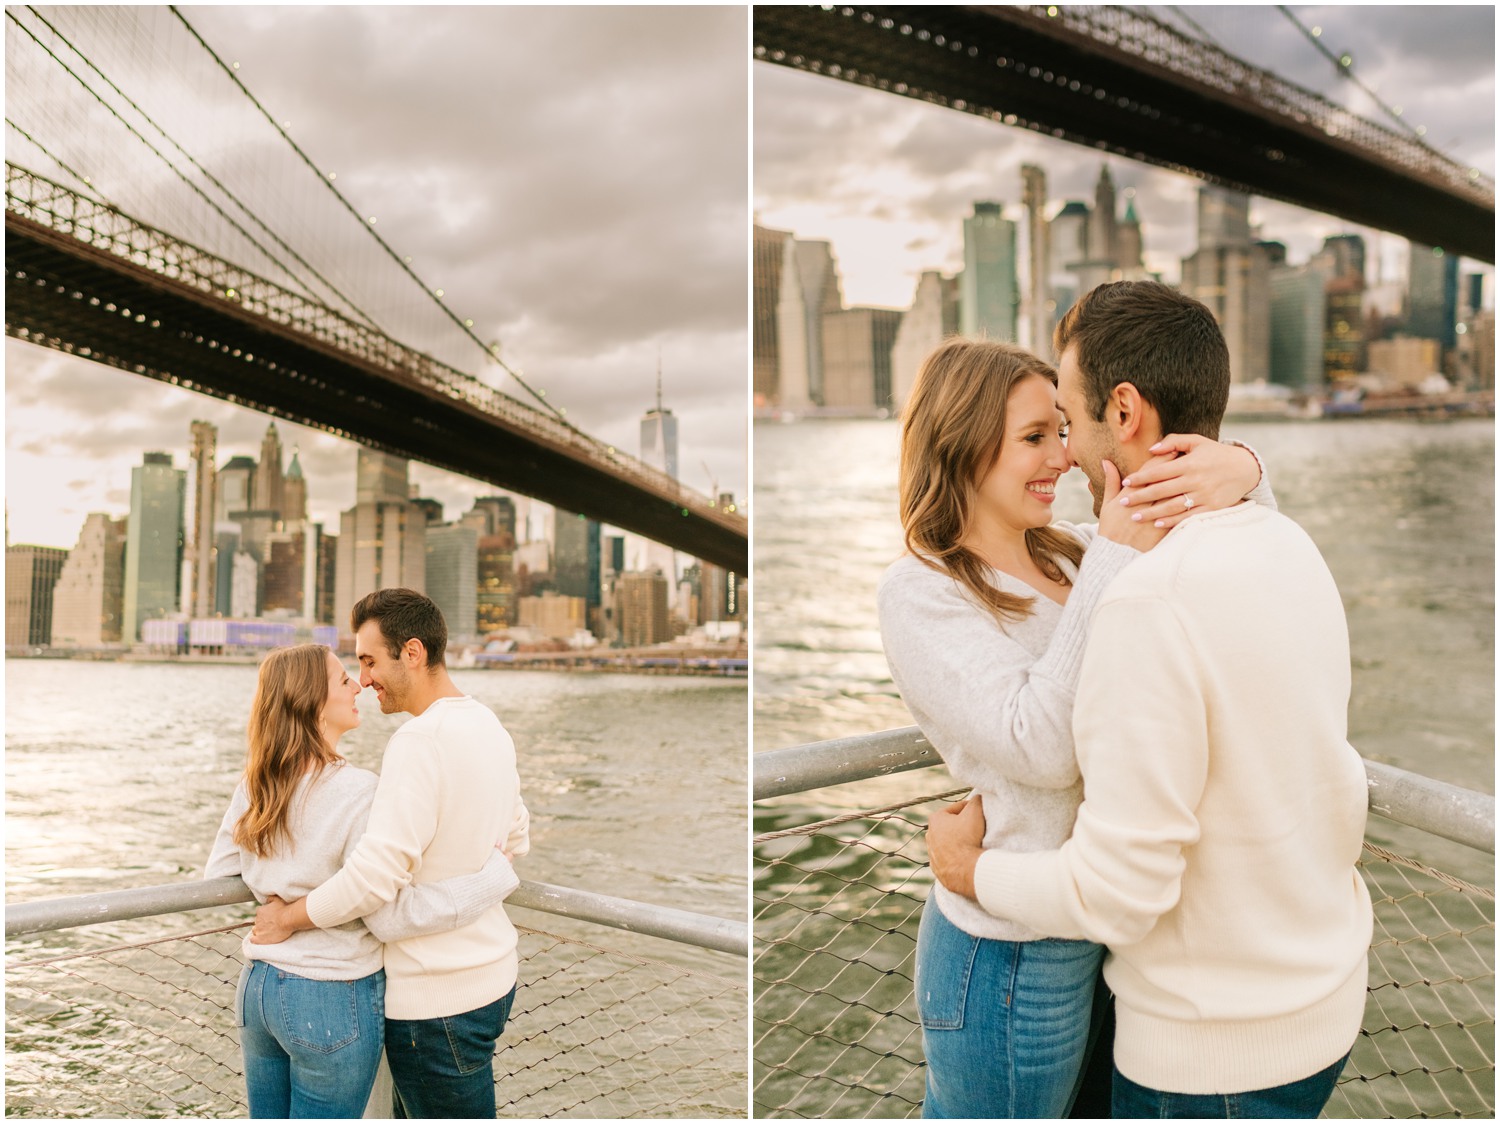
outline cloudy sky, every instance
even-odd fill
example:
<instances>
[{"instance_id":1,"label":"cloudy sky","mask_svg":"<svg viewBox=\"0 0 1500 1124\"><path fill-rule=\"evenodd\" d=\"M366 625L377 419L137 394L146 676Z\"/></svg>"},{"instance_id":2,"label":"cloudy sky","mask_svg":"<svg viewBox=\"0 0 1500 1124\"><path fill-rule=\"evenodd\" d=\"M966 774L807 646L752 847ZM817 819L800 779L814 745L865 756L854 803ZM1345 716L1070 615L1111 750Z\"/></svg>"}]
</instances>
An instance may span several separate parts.
<instances>
[{"instance_id":1,"label":"cloudy sky","mask_svg":"<svg viewBox=\"0 0 1500 1124\"><path fill-rule=\"evenodd\" d=\"M754 64L754 214L763 225L831 242L841 270L846 303L907 307L921 271L938 268L950 273L962 267L962 222L978 198L1002 201L1008 218L1022 218L1020 165L1033 162L1046 169L1052 211L1070 198L1091 202L1102 159L1088 149L826 77L759 62ZM1445 153L1495 176L1494 7L1384 7L1295 7L1291 10L1335 52L1353 54L1355 74L1414 125L1426 125L1428 140ZM1164 20L1184 11L1212 38L1244 58L1374 119L1387 120L1354 83L1339 77L1297 28L1273 7L1192 6L1158 10ZM1189 178L1117 157L1108 160L1118 190L1133 189L1144 236L1147 266L1174 282L1195 241L1197 183ZM1268 237L1286 242L1292 262L1305 260L1329 233L1359 232L1372 241L1387 278L1394 280L1405 259L1405 241L1285 204L1255 199L1250 215Z\"/></svg>"},{"instance_id":2,"label":"cloudy sky","mask_svg":"<svg viewBox=\"0 0 1500 1124\"><path fill-rule=\"evenodd\" d=\"M690 487L747 493L748 14L744 8L306 8L192 7L190 21L322 170L336 170L337 185L460 316L582 429L629 452L638 452L640 416L653 403L659 355L666 404L679 418L681 479ZM146 15L43 8L41 12L218 176L277 220L285 237L397 335L522 398L525 393L436 316L289 150L163 8ZM184 466L193 418L219 425L219 462L241 453L256 456L269 418L147 379L6 339L6 496L10 541L72 547L87 511L126 512L132 467L146 450L166 450ZM35 68L39 49L7 28L7 115L78 165L110 199L186 238L213 243L214 235L179 202L163 166L94 108L62 110L72 80ZM353 504L354 445L278 421L286 451L299 445L314 517L336 529L339 512ZM455 518L490 487L415 464L411 476ZM7 157L66 182L58 168L8 130Z\"/></svg>"}]
</instances>

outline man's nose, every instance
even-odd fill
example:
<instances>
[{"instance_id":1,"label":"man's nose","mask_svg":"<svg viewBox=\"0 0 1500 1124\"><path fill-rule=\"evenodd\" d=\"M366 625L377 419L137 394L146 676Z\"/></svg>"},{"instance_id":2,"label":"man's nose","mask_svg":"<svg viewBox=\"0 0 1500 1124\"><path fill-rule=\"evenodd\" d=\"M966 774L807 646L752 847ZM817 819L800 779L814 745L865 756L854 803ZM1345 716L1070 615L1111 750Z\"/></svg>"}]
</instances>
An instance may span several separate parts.
<instances>
[{"instance_id":1,"label":"man's nose","mask_svg":"<svg viewBox=\"0 0 1500 1124\"><path fill-rule=\"evenodd\" d=\"M368 668L362 668L358 680L361 687L370 687L373 681Z\"/></svg>"}]
</instances>

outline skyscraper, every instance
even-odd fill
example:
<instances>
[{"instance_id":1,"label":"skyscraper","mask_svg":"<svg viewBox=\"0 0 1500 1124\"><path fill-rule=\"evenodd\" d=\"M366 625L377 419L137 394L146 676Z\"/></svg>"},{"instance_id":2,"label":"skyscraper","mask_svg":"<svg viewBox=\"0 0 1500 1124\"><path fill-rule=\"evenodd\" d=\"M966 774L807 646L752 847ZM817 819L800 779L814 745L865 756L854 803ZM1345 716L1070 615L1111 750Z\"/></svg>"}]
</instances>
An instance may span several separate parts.
<instances>
[{"instance_id":1,"label":"skyscraper","mask_svg":"<svg viewBox=\"0 0 1500 1124\"><path fill-rule=\"evenodd\" d=\"M964 220L964 270L960 279L960 321L962 334L969 336L985 335L992 340L1013 341L1017 340L1017 315L1020 302L1017 275L1017 240L1015 223L1003 218L1000 202L974 202L974 215Z\"/></svg>"},{"instance_id":2,"label":"skyscraper","mask_svg":"<svg viewBox=\"0 0 1500 1124\"><path fill-rule=\"evenodd\" d=\"M208 618L214 615L216 599L217 564L215 556L216 462L216 427L209 422L194 420L191 425L191 450L187 489L192 498L188 511L190 516L186 530L186 557L189 569L186 611L189 618Z\"/></svg>"},{"instance_id":3,"label":"skyscraper","mask_svg":"<svg viewBox=\"0 0 1500 1124\"><path fill-rule=\"evenodd\" d=\"M1051 324L1049 310L1048 280L1051 273L1048 229L1044 214L1047 198L1046 173L1037 165L1025 164L1021 169L1023 188L1022 200L1027 212L1027 230L1029 278L1025 307L1027 330L1025 343L1037 355L1046 355L1050 348Z\"/></svg>"},{"instance_id":4,"label":"skyscraper","mask_svg":"<svg viewBox=\"0 0 1500 1124\"><path fill-rule=\"evenodd\" d=\"M597 521L582 516L558 512L555 525L554 568L557 591L566 596L583 598L588 610L598 609L601 602L601 527Z\"/></svg>"},{"instance_id":5,"label":"skyscraper","mask_svg":"<svg viewBox=\"0 0 1500 1124\"><path fill-rule=\"evenodd\" d=\"M308 516L307 505L307 485L300 462L298 450L294 448L294 452L283 481L283 506L281 514L285 523L289 525L306 520Z\"/></svg>"},{"instance_id":6,"label":"skyscraper","mask_svg":"<svg viewBox=\"0 0 1500 1124\"><path fill-rule=\"evenodd\" d=\"M443 613L451 639L468 640L475 637L477 628L478 562L480 535L475 526L456 523L443 526L428 526L425 533L427 594Z\"/></svg>"},{"instance_id":7,"label":"skyscraper","mask_svg":"<svg viewBox=\"0 0 1500 1124\"><path fill-rule=\"evenodd\" d=\"M152 452L144 454L143 464L132 470L131 506L127 538L122 635L127 644L139 641L142 621L164 618L177 611L179 606L186 472L173 468L170 453Z\"/></svg>"},{"instance_id":8,"label":"skyscraper","mask_svg":"<svg viewBox=\"0 0 1500 1124\"><path fill-rule=\"evenodd\" d=\"M64 564L54 591L51 646L62 648L97 648L121 640L124 565L127 521L112 519L105 513L89 513L76 543Z\"/></svg>"},{"instance_id":9,"label":"skyscraper","mask_svg":"<svg viewBox=\"0 0 1500 1124\"><path fill-rule=\"evenodd\" d=\"M1411 243L1410 247L1407 322L1407 331L1414 337L1437 340L1444 352L1453 348L1456 340L1458 293L1458 257L1439 248Z\"/></svg>"},{"instance_id":10,"label":"skyscraper","mask_svg":"<svg viewBox=\"0 0 1500 1124\"><path fill-rule=\"evenodd\" d=\"M257 471L254 489L255 507L273 512L277 520L283 519L284 495L284 480L282 466L282 446L273 421L268 427L262 443L261 456Z\"/></svg>"},{"instance_id":11,"label":"skyscraper","mask_svg":"<svg viewBox=\"0 0 1500 1124\"><path fill-rule=\"evenodd\" d=\"M640 438L641 460L662 471L674 479L678 479L678 442L677 419L662 403L662 387L660 363L658 363L656 406L647 410L640 423Z\"/></svg>"},{"instance_id":12,"label":"skyscraper","mask_svg":"<svg viewBox=\"0 0 1500 1124\"><path fill-rule=\"evenodd\" d=\"M5 570L6 601L5 606L5 641L7 648L50 645L53 625L54 591L69 553L67 549L32 545L12 545L7 548Z\"/></svg>"},{"instance_id":13,"label":"skyscraper","mask_svg":"<svg viewBox=\"0 0 1500 1124\"><path fill-rule=\"evenodd\" d=\"M875 308L852 308L825 315L823 331L824 355L824 406L864 411L893 409L892 393L891 353L902 316L901 311Z\"/></svg>"},{"instance_id":14,"label":"skyscraper","mask_svg":"<svg viewBox=\"0 0 1500 1124\"><path fill-rule=\"evenodd\" d=\"M671 638L667 595L668 587L667 579L659 573L639 573L632 572L621 575L616 584L616 593L619 604L619 618L624 646L628 648L653 645Z\"/></svg>"},{"instance_id":15,"label":"skyscraper","mask_svg":"<svg viewBox=\"0 0 1500 1124\"><path fill-rule=\"evenodd\" d=\"M1297 389L1314 389L1322 387L1325 381L1323 339L1326 321L1325 277L1321 268L1313 262L1294 267L1282 265L1273 268L1270 279L1270 305L1271 325L1269 381Z\"/></svg>"},{"instance_id":16,"label":"skyscraper","mask_svg":"<svg viewBox=\"0 0 1500 1124\"><path fill-rule=\"evenodd\" d=\"M1270 357L1270 287L1271 255L1264 245L1252 245L1249 236L1249 196L1206 185L1199 192L1199 243L1195 254L1182 260L1181 291L1205 304L1216 318L1228 346L1232 381L1236 383L1263 381L1268 378Z\"/></svg>"},{"instance_id":17,"label":"skyscraper","mask_svg":"<svg viewBox=\"0 0 1500 1124\"><path fill-rule=\"evenodd\" d=\"M514 570L515 537L510 532L502 531L492 535L480 537L477 544L476 593L477 628L480 636L506 628L516 623L516 586Z\"/></svg>"},{"instance_id":18,"label":"skyscraper","mask_svg":"<svg viewBox=\"0 0 1500 1124\"><path fill-rule=\"evenodd\" d=\"M354 603L367 594L383 588L404 587L425 593L426 513L410 500L407 459L364 448L358 451L355 506L341 514L335 585L334 622L344 629Z\"/></svg>"},{"instance_id":19,"label":"skyscraper","mask_svg":"<svg viewBox=\"0 0 1500 1124\"><path fill-rule=\"evenodd\" d=\"M215 524L230 523L234 514L254 508L254 485L257 469L256 462L248 456L238 455L231 458L217 473L215 512Z\"/></svg>"},{"instance_id":20,"label":"skyscraper","mask_svg":"<svg viewBox=\"0 0 1500 1124\"><path fill-rule=\"evenodd\" d=\"M783 261L786 253L786 244L792 240L790 232L775 230L755 224L753 228L753 391L757 405L776 403L780 400L778 334L778 304Z\"/></svg>"},{"instance_id":21,"label":"skyscraper","mask_svg":"<svg viewBox=\"0 0 1500 1124\"><path fill-rule=\"evenodd\" d=\"M921 274L911 308L901 318L891 349L891 370L893 409L899 412L905 405L922 362L944 339L958 332L958 286L956 278L945 277L937 271L927 271Z\"/></svg>"}]
</instances>

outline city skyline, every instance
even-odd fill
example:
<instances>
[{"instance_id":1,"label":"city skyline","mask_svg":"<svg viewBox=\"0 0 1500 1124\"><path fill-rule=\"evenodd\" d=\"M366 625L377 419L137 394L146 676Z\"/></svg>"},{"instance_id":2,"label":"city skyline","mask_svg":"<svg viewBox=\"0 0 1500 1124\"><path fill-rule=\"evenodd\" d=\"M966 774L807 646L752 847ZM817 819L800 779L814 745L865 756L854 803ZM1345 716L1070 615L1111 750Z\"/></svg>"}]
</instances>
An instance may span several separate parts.
<instances>
[{"instance_id":1,"label":"city skyline","mask_svg":"<svg viewBox=\"0 0 1500 1124\"><path fill-rule=\"evenodd\" d=\"M1134 202L1144 230L1146 268L1176 282L1181 260L1194 253L1197 179L920 102L766 62L754 66L755 222L809 240L830 240L840 268L846 306L909 307L922 271L955 272L963 267L962 222L977 201L1001 201L1007 219L1022 221L1022 164L1037 164L1048 174L1049 217L1069 200L1091 200L1102 162L1110 167L1122 200ZM1359 79L1402 107L1404 120L1429 126L1428 137L1439 150L1494 177L1494 11L1490 8L1311 8L1295 9L1302 22L1320 27L1330 47L1351 52ZM1335 72L1273 7L1193 9L1198 23L1242 57L1378 120L1387 121L1369 98ZM1292 261L1307 261L1330 234L1364 234L1387 280L1404 276L1405 239L1287 204L1254 196L1250 216L1268 238L1285 241ZM1469 263L1465 268L1493 274L1492 266Z\"/></svg>"},{"instance_id":2,"label":"city skyline","mask_svg":"<svg viewBox=\"0 0 1500 1124\"><path fill-rule=\"evenodd\" d=\"M194 10L191 19L212 45L233 52L244 80L314 158L340 170L340 186L381 221L380 230L467 314L484 340L500 340L502 356L586 432L635 456L640 417L654 404L659 355L667 405L681 421L684 484L706 494L713 478L741 497L748 491L745 374L749 346L744 317L747 281L744 129L725 129L724 120L747 121L748 29L742 12L729 9L614 9L590 15L534 9L259 9L232 7ZM27 484L8 493L11 541L70 547L87 512L127 507L130 469L142 449L178 449L193 418L215 423L225 446L255 448L269 416L103 366L7 339L7 474ZM277 419L285 448L299 447L312 518L334 526L352 488L354 443ZM411 479L447 507L463 509L494 486L414 463ZM475 349L469 370L511 394L525 394ZM383 67L355 65L354 53L386 60ZM623 38L637 45L627 56L615 49ZM516 114L515 104L536 105L535 114Z\"/></svg>"}]
</instances>

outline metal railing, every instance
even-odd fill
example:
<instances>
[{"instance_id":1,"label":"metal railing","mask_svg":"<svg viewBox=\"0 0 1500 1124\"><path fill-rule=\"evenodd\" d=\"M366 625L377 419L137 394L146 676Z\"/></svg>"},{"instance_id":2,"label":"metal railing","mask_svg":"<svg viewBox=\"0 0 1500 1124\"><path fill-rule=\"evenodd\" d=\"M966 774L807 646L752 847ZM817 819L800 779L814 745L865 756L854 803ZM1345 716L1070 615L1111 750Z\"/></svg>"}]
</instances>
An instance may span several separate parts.
<instances>
[{"instance_id":1,"label":"metal railing","mask_svg":"<svg viewBox=\"0 0 1500 1124\"><path fill-rule=\"evenodd\" d=\"M941 772L943 792L908 795L891 804L893 785L875 778L942 764L915 726L876 734L759 753L754 757L755 847L753 1114L758 1117L912 1116L919 1113L926 1074L912 984L917 925L931 883L922 831L929 813L963 793ZM1335 1117L1494 1116L1494 894L1488 890L1366 842L1361 865L1376 910L1364 1028L1325 1115ZM1491 854L1494 850L1494 798L1367 760L1372 813ZM804 801L774 800L818 789L829 790ZM855 810L814 819L826 805Z\"/></svg>"},{"instance_id":2,"label":"metal railing","mask_svg":"<svg viewBox=\"0 0 1500 1124\"><path fill-rule=\"evenodd\" d=\"M506 901L508 905L686 944L735 958L722 972L697 969L518 924L522 973L512 1014L495 1056L496 1093L501 1115L613 1117L736 1117L745 1115L745 1046L748 991L740 965L748 952L747 924L548 884L526 882ZM245 1116L248 1110L232 1009L246 919L193 932L89 950L13 956L7 960L7 1113L31 1116ZM240 878L226 878L6 906L6 939L33 937L71 928L253 901ZM385 1116L388 1094L378 1085L368 1115Z\"/></svg>"}]
</instances>

